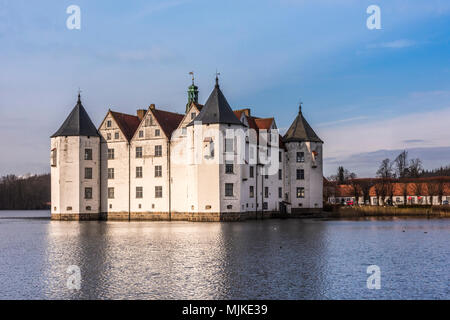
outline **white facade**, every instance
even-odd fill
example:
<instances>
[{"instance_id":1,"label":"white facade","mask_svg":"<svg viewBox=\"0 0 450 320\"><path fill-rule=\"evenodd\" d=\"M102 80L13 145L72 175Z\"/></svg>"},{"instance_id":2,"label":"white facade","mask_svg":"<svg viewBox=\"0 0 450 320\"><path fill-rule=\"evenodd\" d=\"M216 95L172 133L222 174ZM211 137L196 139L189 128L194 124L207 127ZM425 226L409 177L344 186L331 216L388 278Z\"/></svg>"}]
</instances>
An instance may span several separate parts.
<instances>
[{"instance_id":1,"label":"white facade","mask_svg":"<svg viewBox=\"0 0 450 320\"><path fill-rule=\"evenodd\" d=\"M175 114L150 107L138 117L109 111L98 129L98 136L56 136L52 138L52 168L52 214L55 218L72 219L71 214L98 214L98 218L117 219L177 219L205 217L199 220L222 220L229 215L248 217L315 211L322 208L323 177L322 172L322 142L316 137L311 142L297 133L288 133L291 141L281 142L271 139L269 155L276 169L267 174L269 166L264 164L260 156L253 160L254 151L251 138L255 131L261 146L263 139L262 131L267 130L278 136L274 119L261 119L251 117L249 108L244 112L236 111L233 123L212 123L197 125L191 122L208 108L208 103L204 106L192 102L185 115ZM226 140L230 130L244 139ZM305 121L300 112L291 129ZM85 160L85 152L87 148L92 150L92 160ZM86 179L84 169L92 167L92 175ZM91 195L86 189L92 188Z\"/></svg>"}]
</instances>

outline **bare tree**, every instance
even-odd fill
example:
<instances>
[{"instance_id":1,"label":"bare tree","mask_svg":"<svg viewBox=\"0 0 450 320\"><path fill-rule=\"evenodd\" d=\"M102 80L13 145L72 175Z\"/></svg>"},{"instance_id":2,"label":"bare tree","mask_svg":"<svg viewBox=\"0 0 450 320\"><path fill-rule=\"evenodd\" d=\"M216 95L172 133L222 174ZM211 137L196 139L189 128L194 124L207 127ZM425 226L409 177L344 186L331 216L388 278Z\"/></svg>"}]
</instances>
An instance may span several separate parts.
<instances>
[{"instance_id":1,"label":"bare tree","mask_svg":"<svg viewBox=\"0 0 450 320\"><path fill-rule=\"evenodd\" d=\"M410 162L408 172L409 170L409 176L413 178L417 178L420 177L423 171L422 163L420 159L418 158L414 159L411 159Z\"/></svg>"},{"instance_id":2,"label":"bare tree","mask_svg":"<svg viewBox=\"0 0 450 320\"><path fill-rule=\"evenodd\" d=\"M381 178L392 178L393 176L393 171L392 167L393 165L390 160L390 159L387 158L383 160L382 161L378 170L377 171L377 176Z\"/></svg>"},{"instance_id":3,"label":"bare tree","mask_svg":"<svg viewBox=\"0 0 450 320\"><path fill-rule=\"evenodd\" d=\"M408 152L405 150L399 154L395 159L394 162L396 174L398 178L403 178L407 176L408 176L409 171L408 162Z\"/></svg>"},{"instance_id":4,"label":"bare tree","mask_svg":"<svg viewBox=\"0 0 450 320\"><path fill-rule=\"evenodd\" d=\"M368 201L370 205L370 191L371 189L374 185L374 180L372 179L359 179L358 182L363 199L364 205Z\"/></svg>"}]
</instances>

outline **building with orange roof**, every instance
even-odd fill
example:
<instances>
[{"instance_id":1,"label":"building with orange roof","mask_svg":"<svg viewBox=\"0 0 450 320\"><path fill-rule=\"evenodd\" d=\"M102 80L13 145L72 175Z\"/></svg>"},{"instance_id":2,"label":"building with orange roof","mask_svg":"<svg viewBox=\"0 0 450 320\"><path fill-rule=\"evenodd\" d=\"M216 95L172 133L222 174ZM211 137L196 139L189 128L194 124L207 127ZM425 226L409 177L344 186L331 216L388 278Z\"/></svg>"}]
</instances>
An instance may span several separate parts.
<instances>
[{"instance_id":1,"label":"building with orange roof","mask_svg":"<svg viewBox=\"0 0 450 320\"><path fill-rule=\"evenodd\" d=\"M294 121L284 136L280 136L274 117L264 118L252 116L250 108L232 110L220 87L216 76L216 84L205 104L198 104L198 88L193 81L188 90L188 99L184 114L163 110L152 104L147 109L138 109L135 115L109 110L98 128L94 126L82 104L80 95L77 104L61 127L51 138L52 151L51 160L52 199L51 206L52 220L163 220L224 221L289 215L293 216L321 211L323 194L322 142L304 118L301 107Z\"/></svg>"}]
</instances>

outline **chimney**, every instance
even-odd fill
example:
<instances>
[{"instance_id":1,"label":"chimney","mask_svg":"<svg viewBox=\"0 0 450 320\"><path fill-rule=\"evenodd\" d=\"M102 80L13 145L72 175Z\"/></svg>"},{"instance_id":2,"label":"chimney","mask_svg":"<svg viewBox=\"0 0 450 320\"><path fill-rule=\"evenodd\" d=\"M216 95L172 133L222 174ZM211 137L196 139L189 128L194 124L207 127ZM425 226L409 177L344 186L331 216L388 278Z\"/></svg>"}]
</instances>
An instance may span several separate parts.
<instances>
[{"instance_id":1,"label":"chimney","mask_svg":"<svg viewBox=\"0 0 450 320\"><path fill-rule=\"evenodd\" d=\"M151 104L150 107L151 110L154 110L155 108L155 104Z\"/></svg>"},{"instance_id":2,"label":"chimney","mask_svg":"<svg viewBox=\"0 0 450 320\"><path fill-rule=\"evenodd\" d=\"M146 113L146 110L144 109L138 109L137 112L137 116L140 122L141 120L142 122L142 120L144 117Z\"/></svg>"},{"instance_id":3,"label":"chimney","mask_svg":"<svg viewBox=\"0 0 450 320\"><path fill-rule=\"evenodd\" d=\"M250 109L248 108L244 109L243 110L245 115L248 117L252 114L250 114Z\"/></svg>"}]
</instances>

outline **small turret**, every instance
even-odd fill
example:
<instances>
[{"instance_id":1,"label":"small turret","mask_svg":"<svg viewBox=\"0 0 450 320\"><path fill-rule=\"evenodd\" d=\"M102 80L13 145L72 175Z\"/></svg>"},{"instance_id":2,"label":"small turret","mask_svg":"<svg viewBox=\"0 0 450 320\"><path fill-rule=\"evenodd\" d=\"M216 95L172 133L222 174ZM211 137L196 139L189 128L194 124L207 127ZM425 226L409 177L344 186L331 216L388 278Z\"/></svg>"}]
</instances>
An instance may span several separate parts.
<instances>
[{"instance_id":1,"label":"small turret","mask_svg":"<svg viewBox=\"0 0 450 320\"><path fill-rule=\"evenodd\" d=\"M192 102L197 103L198 103L198 88L194 83L194 74L195 73L191 72L188 74L192 75L192 84L188 89L188 101L186 107L186 114L189 110L190 106Z\"/></svg>"}]
</instances>

